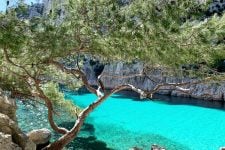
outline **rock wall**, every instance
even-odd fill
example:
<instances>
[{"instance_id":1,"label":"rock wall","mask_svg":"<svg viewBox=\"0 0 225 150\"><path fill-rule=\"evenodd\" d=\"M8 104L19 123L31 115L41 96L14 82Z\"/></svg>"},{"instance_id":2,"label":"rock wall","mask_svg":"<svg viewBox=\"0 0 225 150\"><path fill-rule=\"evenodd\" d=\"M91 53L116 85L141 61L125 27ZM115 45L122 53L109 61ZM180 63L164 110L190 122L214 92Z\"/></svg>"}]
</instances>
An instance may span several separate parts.
<instances>
[{"instance_id":1,"label":"rock wall","mask_svg":"<svg viewBox=\"0 0 225 150\"><path fill-rule=\"evenodd\" d=\"M3 95L1 89L0 92L0 149L5 150L36 150L36 145L31 141L29 139L20 129L17 124L16 115L16 105L14 100L7 97Z\"/></svg>"},{"instance_id":2,"label":"rock wall","mask_svg":"<svg viewBox=\"0 0 225 150\"><path fill-rule=\"evenodd\" d=\"M30 5L28 11L28 18L33 18L31 17L37 16L39 17L43 15L47 15L47 14L51 13L53 7L53 3L60 5L61 5L59 10L58 11L58 20L56 20L60 23L63 20L66 13L65 9L62 4L66 1L64 0L42 0L37 3ZM200 0L196 0L197 4L205 4L209 1L209 5L207 10L205 10L205 12L206 16L210 16L216 13L220 15L225 12L225 0ZM166 4L172 4L178 2L180 2L176 0L158 0L157 3L159 6L160 7ZM131 0L118 0L119 4L122 6L130 4L133 1Z\"/></svg>"},{"instance_id":3,"label":"rock wall","mask_svg":"<svg viewBox=\"0 0 225 150\"><path fill-rule=\"evenodd\" d=\"M162 77L160 69L154 69L156 70L150 72L145 75L141 74L141 73L144 68L144 67L143 63L137 62L131 63L133 64L128 64L120 62L116 62L118 63L105 64L104 68L102 73L105 74L102 79L103 82L106 88L112 89L114 87L123 84L132 84L137 87L146 90L151 90L157 85L160 80L164 83L168 83L187 82L192 81L195 79L186 78L180 79L182 78L174 77ZM187 86L184 88L190 88L191 92L191 94L184 93L173 88L166 88L162 89L157 93L160 94L175 96L188 97L209 100L225 100L224 96L225 94L225 81L224 81L220 83L203 83L195 85ZM89 64L90 60L86 60L84 64L84 70L87 75L90 84L94 85L98 85L96 83L96 75L95 70L98 70L95 68L98 68L99 64L97 63L90 63ZM129 76L131 75L137 75L135 76ZM154 83L153 81L152 79L154 79ZM150 75L151 79L149 77Z\"/></svg>"}]
</instances>

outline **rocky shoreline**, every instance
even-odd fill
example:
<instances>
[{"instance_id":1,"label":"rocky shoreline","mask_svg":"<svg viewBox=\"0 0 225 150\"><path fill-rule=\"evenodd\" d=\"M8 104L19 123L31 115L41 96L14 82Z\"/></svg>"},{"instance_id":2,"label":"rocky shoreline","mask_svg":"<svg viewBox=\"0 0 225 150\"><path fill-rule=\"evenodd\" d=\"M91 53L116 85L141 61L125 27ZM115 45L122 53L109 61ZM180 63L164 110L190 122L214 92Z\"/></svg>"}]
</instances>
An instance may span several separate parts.
<instances>
[{"instance_id":1,"label":"rocky shoreline","mask_svg":"<svg viewBox=\"0 0 225 150\"><path fill-rule=\"evenodd\" d=\"M6 150L36 150L36 146L29 138L26 134L24 134L18 126L16 116L16 104L14 100L6 97L6 96L3 95L1 89L0 91L0 148Z\"/></svg>"},{"instance_id":2,"label":"rocky shoreline","mask_svg":"<svg viewBox=\"0 0 225 150\"><path fill-rule=\"evenodd\" d=\"M167 83L188 82L194 81L197 79L185 78L181 79L181 78L170 76L165 77L161 75L161 69L156 69L150 72L145 75L140 75L144 68L144 64L140 62L135 62L130 64L121 62L116 62L104 65L104 66L97 61L93 62L93 60L85 60L83 69L87 76L88 80L91 85L95 86L97 85L96 80L97 76L101 70L102 67L102 74L106 74L101 78L104 84L106 89L111 89L116 86L123 84L131 84L141 89L149 91L153 89L158 83L156 83L149 78L150 75L156 81L163 80L163 83ZM183 87L189 89L190 89L191 93L185 93L171 87L167 87L159 90L157 94L167 95L169 96L186 97L206 100L225 101L225 82L221 81L220 83L202 83L194 85L188 85ZM129 77L129 75L137 75L133 76Z\"/></svg>"},{"instance_id":3,"label":"rocky shoreline","mask_svg":"<svg viewBox=\"0 0 225 150\"><path fill-rule=\"evenodd\" d=\"M17 106L15 100L15 99L8 98L8 97L4 95L1 89L0 90L0 149L3 150L40 150L49 143L51 137L51 133L50 130L44 128L42 129L30 131L27 135L20 129L16 115Z\"/></svg>"}]
</instances>

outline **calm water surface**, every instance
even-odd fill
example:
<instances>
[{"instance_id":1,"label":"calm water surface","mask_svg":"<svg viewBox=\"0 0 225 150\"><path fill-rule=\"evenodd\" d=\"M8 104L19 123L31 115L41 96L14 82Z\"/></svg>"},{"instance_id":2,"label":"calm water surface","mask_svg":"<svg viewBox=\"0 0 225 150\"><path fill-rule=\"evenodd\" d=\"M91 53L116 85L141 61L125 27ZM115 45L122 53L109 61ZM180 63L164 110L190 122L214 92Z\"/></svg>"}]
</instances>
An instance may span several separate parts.
<instances>
[{"instance_id":1,"label":"calm water surface","mask_svg":"<svg viewBox=\"0 0 225 150\"><path fill-rule=\"evenodd\" d=\"M224 105L220 103L207 102L199 100L195 100L179 98L159 97L164 100L145 101L141 101L137 98L128 97L120 95L113 95L108 99L88 117L82 130L78 137L67 147L71 150L127 150L132 147L136 146L142 148L145 150L149 150L151 145L155 143L163 146L169 150L218 150L220 146L225 146L225 116ZM67 100L68 98L81 107L85 107L97 98L92 94L84 94L78 95L74 93L67 92L65 93ZM26 109L20 107L17 114L20 126L26 131L30 127L34 127L33 121L36 116L40 115L44 111L40 109L40 113L36 113L28 117L24 115ZM35 121L39 126L42 125L45 127L47 120L39 118L39 122ZM73 120L61 122L60 125L65 126L72 126Z\"/></svg>"},{"instance_id":2,"label":"calm water surface","mask_svg":"<svg viewBox=\"0 0 225 150\"><path fill-rule=\"evenodd\" d=\"M107 147L118 150L125 150L131 147L137 146L148 150L151 144L157 143L165 147L169 150L218 150L220 146L225 146L225 112L223 109L223 105L219 104L194 100L190 100L189 105L187 105L187 99L183 99L178 103L177 99L171 99L164 101L137 101L140 99L129 98L119 95L113 95L91 114L86 122L92 124L94 127L94 136L99 140L104 141L107 145ZM69 99L73 100L74 103L82 107L84 107L97 98L91 94L75 95L67 92L66 97ZM218 109L202 107L202 105L210 107L215 107Z\"/></svg>"}]
</instances>

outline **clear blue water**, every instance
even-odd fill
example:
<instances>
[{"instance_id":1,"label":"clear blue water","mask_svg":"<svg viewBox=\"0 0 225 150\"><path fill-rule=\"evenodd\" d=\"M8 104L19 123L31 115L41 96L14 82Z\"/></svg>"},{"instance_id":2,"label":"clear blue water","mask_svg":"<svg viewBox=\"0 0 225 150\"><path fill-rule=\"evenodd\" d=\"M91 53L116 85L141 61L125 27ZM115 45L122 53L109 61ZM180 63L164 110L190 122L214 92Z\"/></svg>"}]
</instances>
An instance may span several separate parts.
<instances>
[{"instance_id":1,"label":"clear blue water","mask_svg":"<svg viewBox=\"0 0 225 150\"><path fill-rule=\"evenodd\" d=\"M128 97L120 95L113 95L108 99L88 117L78 137L66 147L70 150L129 150L129 148L136 146L142 148L145 150L149 150L151 145L155 143L167 148L167 150L218 150L221 146L225 146L225 116L224 105L220 103L207 102L203 101L179 98L175 99L173 98L168 101L168 97L160 97L164 100L146 101L141 101L137 98ZM17 115L19 125L23 131L27 132L33 129L46 128L51 129L46 118L47 116L47 109L42 105L38 104L34 105L30 102L23 105L21 101L17 101L18 106ZM77 95L74 93L65 92L66 98L71 100L76 104L82 107L85 107L96 99L95 95L87 94ZM55 118L60 126L70 127L74 124L74 120L67 115L62 113L61 118ZM53 132L52 141L56 139L60 136Z\"/></svg>"},{"instance_id":2,"label":"clear blue water","mask_svg":"<svg viewBox=\"0 0 225 150\"><path fill-rule=\"evenodd\" d=\"M132 147L136 146L144 149L145 150L149 150L152 144L156 143L165 147L169 150L218 150L220 147L225 145L225 112L221 109L206 108L193 105L179 104L172 104L165 101L137 101L138 99L129 98L118 95L113 95L108 99L87 118L86 123L92 126L92 136L106 144L108 148L118 150L127 150ZM86 106L95 100L95 96L91 94L75 95L72 93L66 93L66 98L71 100L76 104L82 107ZM79 136L91 136L83 132Z\"/></svg>"}]
</instances>

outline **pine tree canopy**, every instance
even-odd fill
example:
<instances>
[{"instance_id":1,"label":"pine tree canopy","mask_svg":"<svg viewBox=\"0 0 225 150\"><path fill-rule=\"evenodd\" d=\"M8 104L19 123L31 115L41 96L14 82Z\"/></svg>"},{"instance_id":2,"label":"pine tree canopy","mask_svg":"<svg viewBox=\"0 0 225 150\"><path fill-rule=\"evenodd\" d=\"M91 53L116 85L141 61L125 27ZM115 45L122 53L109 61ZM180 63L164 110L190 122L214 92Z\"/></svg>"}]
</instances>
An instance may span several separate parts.
<instances>
[{"instance_id":1,"label":"pine tree canopy","mask_svg":"<svg viewBox=\"0 0 225 150\"><path fill-rule=\"evenodd\" d=\"M162 2L155 0L134 0L127 4L114 0L69 0L62 3L54 3L53 8L49 14L42 17L35 17L28 19L18 17L18 13L26 12L26 5L21 4L16 8L11 8L5 13L0 13L0 87L7 91L11 91L15 96L20 94L29 96L35 88L33 79L39 79L43 90L50 89L53 91L46 92L48 96L64 98L50 93L55 93L53 88L59 88L54 84L61 82L67 84L73 83L72 87L78 87L82 85L74 76L66 73L49 63L53 61L61 62L67 58L72 56L76 57L79 54L89 54L100 57L103 61L119 60L127 62L134 60L142 61L153 66L161 66L177 68L184 64L196 64L203 63L209 68L219 61L225 59L225 15L216 15L206 18L204 14L207 8L208 4L199 4L194 0L181 0L169 2ZM63 18L59 18L58 15L62 8L66 11Z\"/></svg>"}]
</instances>

